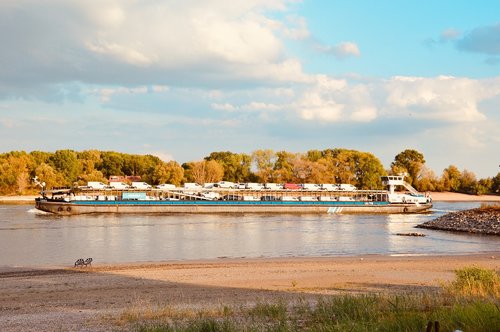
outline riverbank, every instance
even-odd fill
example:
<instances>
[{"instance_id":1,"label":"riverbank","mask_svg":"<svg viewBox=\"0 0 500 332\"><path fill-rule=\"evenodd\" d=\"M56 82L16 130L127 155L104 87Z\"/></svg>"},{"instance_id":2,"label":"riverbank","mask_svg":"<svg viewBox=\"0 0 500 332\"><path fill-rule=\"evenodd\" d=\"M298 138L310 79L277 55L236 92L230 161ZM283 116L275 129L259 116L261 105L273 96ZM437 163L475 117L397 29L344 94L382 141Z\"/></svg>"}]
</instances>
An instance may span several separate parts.
<instances>
[{"instance_id":1,"label":"riverbank","mask_svg":"<svg viewBox=\"0 0 500 332\"><path fill-rule=\"evenodd\" d=\"M400 293L430 291L436 291L443 281L453 280L454 270L468 266L475 266L496 270L500 268L497 258L500 252L486 254L451 256L384 256L374 255L350 257L228 260L150 263L146 264L95 265L91 267L78 269L49 267L36 269L5 267L0 270L0 325L4 331L75 330L105 331L131 328L119 320L125 312L169 308L174 311L193 312L197 310L219 310L225 306L244 306L277 301L317 301L319 297L342 294L377 293Z\"/></svg>"},{"instance_id":2,"label":"riverbank","mask_svg":"<svg viewBox=\"0 0 500 332\"><path fill-rule=\"evenodd\" d=\"M459 193L447 192L431 192L430 194L433 200L433 201L454 202L474 202L500 202L500 195L471 195ZM30 204L34 202L35 198L40 196L0 196L0 204Z\"/></svg>"},{"instance_id":3,"label":"riverbank","mask_svg":"<svg viewBox=\"0 0 500 332\"><path fill-rule=\"evenodd\" d=\"M24 196L0 196L0 204L33 204L35 199L36 198L41 196L38 195L28 195Z\"/></svg>"},{"instance_id":4,"label":"riverbank","mask_svg":"<svg viewBox=\"0 0 500 332\"><path fill-rule=\"evenodd\" d=\"M416 226L419 228L463 232L479 234L500 235L500 204L494 203L489 206L473 209L448 213L438 218L426 222Z\"/></svg>"},{"instance_id":5,"label":"riverbank","mask_svg":"<svg viewBox=\"0 0 500 332\"><path fill-rule=\"evenodd\" d=\"M460 193L448 192L431 192L430 194L433 200L433 201L450 202L469 202L467 201L474 202L472 201L479 202L500 202L500 195L472 195Z\"/></svg>"}]
</instances>

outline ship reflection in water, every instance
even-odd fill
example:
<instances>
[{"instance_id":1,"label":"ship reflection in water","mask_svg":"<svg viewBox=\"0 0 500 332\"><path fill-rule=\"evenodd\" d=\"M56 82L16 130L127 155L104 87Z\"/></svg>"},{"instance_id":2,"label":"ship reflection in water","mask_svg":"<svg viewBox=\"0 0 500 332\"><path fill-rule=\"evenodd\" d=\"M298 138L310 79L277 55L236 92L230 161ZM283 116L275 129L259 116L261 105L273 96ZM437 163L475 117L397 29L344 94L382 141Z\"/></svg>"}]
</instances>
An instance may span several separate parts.
<instances>
[{"instance_id":1,"label":"ship reflection in water","mask_svg":"<svg viewBox=\"0 0 500 332\"><path fill-rule=\"evenodd\" d=\"M436 202L432 214L357 215L328 214L322 215L268 215L252 214L190 215L182 214L144 215L140 214L120 215L80 215L65 217L44 214L38 212L30 206L18 205L0 205L0 265L70 265L79 257L93 257L96 263L104 263L231 258L241 258L311 256L328 256L370 254L452 254L485 252L498 250L498 237L473 235L418 229L426 237L409 237L395 235L401 233L415 232L414 226L453 210L460 210L477 207L480 203L444 203Z\"/></svg>"}]
</instances>

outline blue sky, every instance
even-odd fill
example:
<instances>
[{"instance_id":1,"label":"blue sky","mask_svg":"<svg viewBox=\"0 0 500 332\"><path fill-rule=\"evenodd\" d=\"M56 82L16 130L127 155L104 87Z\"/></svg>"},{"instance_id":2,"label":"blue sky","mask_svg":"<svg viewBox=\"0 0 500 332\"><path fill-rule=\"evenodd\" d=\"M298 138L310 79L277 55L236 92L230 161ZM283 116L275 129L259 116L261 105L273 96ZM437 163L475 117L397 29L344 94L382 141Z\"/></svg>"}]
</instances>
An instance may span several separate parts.
<instances>
[{"instance_id":1,"label":"blue sky","mask_svg":"<svg viewBox=\"0 0 500 332\"><path fill-rule=\"evenodd\" d=\"M438 175L450 164L475 172L478 177L495 176L500 169L500 3L496 1L320 1L252 0L118 1L110 0L66 1L5 0L0 3L0 151L22 150L93 149L157 155L165 160L173 159L182 162L201 159L213 151L251 152L260 148L304 152L311 149L346 148L372 152L388 167L395 155L407 148L416 149L424 154L427 166Z\"/></svg>"}]
</instances>

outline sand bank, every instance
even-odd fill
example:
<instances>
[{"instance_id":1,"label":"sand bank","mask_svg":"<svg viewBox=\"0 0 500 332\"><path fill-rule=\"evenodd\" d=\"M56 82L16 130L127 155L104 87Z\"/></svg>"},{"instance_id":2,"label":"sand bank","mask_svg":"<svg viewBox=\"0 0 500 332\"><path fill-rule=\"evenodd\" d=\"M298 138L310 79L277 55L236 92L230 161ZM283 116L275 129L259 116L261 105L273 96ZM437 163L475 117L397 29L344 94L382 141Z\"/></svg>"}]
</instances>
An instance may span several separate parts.
<instances>
[{"instance_id":1,"label":"sand bank","mask_svg":"<svg viewBox=\"0 0 500 332\"><path fill-rule=\"evenodd\" d=\"M500 202L500 195L472 195L459 193L445 192L431 192L430 194L434 202L435 201L460 202L474 201L479 202Z\"/></svg>"},{"instance_id":2,"label":"sand bank","mask_svg":"<svg viewBox=\"0 0 500 332\"><path fill-rule=\"evenodd\" d=\"M0 196L0 204L18 203L19 204L34 204L34 202L35 198L40 196L33 195L35 196Z\"/></svg>"},{"instance_id":3,"label":"sand bank","mask_svg":"<svg viewBox=\"0 0 500 332\"><path fill-rule=\"evenodd\" d=\"M101 265L97 264L90 268L75 269L71 268L3 268L0 272L0 324L4 331L77 330L110 330L116 327L116 318L127 309L139 310L168 306L181 309L219 308L224 305L250 305L258 302L297 299L313 300L318 297L345 293L390 292L408 292L438 289L440 282L454 278L454 269L472 265L499 270L498 253L459 256L431 256L395 257L378 255L350 257L228 260L189 262L173 262L142 264Z\"/></svg>"}]
</instances>

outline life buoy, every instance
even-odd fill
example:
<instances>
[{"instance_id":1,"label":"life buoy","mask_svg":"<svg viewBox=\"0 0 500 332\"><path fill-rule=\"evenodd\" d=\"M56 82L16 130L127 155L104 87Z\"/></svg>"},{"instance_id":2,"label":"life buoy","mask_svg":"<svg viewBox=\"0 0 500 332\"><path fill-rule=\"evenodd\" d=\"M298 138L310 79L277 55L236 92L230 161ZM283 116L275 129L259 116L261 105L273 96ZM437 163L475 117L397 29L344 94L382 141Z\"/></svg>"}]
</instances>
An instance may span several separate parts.
<instances>
[{"instance_id":1,"label":"life buoy","mask_svg":"<svg viewBox=\"0 0 500 332\"><path fill-rule=\"evenodd\" d=\"M58 210L59 211L63 211L63 208L62 207L58 207L57 211Z\"/></svg>"},{"instance_id":2,"label":"life buoy","mask_svg":"<svg viewBox=\"0 0 500 332\"><path fill-rule=\"evenodd\" d=\"M67 212L71 212L71 207L67 207L66 210Z\"/></svg>"},{"instance_id":3,"label":"life buoy","mask_svg":"<svg viewBox=\"0 0 500 332\"><path fill-rule=\"evenodd\" d=\"M403 212L406 213L408 212L408 208L406 207L404 207Z\"/></svg>"}]
</instances>

